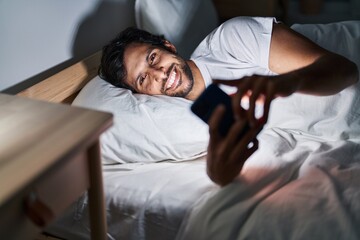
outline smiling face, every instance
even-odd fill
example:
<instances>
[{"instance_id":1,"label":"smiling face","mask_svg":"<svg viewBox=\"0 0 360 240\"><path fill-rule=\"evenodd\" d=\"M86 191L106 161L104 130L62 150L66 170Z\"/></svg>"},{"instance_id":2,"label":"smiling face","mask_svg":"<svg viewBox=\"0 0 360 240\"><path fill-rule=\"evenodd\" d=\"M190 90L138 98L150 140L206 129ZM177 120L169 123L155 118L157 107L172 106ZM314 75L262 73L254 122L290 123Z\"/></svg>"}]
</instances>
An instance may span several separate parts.
<instances>
[{"instance_id":1,"label":"smiling face","mask_svg":"<svg viewBox=\"0 0 360 240\"><path fill-rule=\"evenodd\" d=\"M175 53L175 49L172 44L168 47L174 51L172 52L149 44L141 43L132 43L125 49L124 56L124 62L126 73L125 83L132 87L136 92L151 95L166 95L186 98L193 89L194 81L191 69L190 68L186 61L185 61Z\"/></svg>"}]
</instances>

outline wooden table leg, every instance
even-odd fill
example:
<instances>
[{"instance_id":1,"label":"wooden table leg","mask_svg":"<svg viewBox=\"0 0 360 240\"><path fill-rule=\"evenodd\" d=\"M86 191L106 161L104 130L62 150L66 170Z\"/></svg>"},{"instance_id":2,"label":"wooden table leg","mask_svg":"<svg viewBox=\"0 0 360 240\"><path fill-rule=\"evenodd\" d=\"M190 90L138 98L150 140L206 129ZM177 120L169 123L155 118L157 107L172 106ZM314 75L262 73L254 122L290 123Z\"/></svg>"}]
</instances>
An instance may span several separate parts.
<instances>
[{"instance_id":1,"label":"wooden table leg","mask_svg":"<svg viewBox=\"0 0 360 240\"><path fill-rule=\"evenodd\" d=\"M91 231L91 239L107 239L107 230L106 217L104 195L103 183L102 172L102 166L100 152L100 148L99 141L97 141L88 150L88 156L90 176L90 187L88 192L89 198L90 221Z\"/></svg>"}]
</instances>

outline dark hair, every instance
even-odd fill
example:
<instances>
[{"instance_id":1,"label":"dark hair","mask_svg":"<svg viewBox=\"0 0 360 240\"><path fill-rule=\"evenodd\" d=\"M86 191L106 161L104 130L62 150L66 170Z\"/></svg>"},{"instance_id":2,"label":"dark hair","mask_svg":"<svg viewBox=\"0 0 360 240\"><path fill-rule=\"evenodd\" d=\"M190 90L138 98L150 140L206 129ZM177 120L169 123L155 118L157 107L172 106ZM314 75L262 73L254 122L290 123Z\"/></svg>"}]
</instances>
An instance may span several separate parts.
<instances>
[{"instance_id":1,"label":"dark hair","mask_svg":"<svg viewBox=\"0 0 360 240\"><path fill-rule=\"evenodd\" d=\"M165 40L163 36L154 35L146 31L138 29L133 27L129 27L123 31L114 39L108 44L103 47L102 51L102 55L101 62L99 68L98 73L101 78L115 86L129 89L135 92L133 88L124 82L124 80L127 74L124 64L124 52L127 46L132 43L146 43L160 47L169 50L165 45Z\"/></svg>"}]
</instances>

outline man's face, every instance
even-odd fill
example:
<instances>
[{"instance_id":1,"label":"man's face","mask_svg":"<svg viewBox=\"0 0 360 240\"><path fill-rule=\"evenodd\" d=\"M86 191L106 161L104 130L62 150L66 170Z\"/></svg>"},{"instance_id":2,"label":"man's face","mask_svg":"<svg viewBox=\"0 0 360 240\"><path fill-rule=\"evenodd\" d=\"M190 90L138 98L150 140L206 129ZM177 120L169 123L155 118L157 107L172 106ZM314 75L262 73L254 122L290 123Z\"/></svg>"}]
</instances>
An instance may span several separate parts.
<instances>
[{"instance_id":1,"label":"man's face","mask_svg":"<svg viewBox=\"0 0 360 240\"><path fill-rule=\"evenodd\" d=\"M164 95L180 97L186 97L192 89L194 82L191 70L188 64L179 56L167 50L147 44L136 43L132 43L125 49L124 58L125 67L127 74L125 82L132 87L139 93L151 95Z\"/></svg>"}]
</instances>

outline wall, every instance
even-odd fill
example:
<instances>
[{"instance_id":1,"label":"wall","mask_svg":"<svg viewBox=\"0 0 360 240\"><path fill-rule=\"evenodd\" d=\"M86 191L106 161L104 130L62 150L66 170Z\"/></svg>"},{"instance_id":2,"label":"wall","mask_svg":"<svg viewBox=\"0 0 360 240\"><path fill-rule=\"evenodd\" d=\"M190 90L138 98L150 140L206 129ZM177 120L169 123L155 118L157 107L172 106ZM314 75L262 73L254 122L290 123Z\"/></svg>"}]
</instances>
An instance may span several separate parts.
<instances>
[{"instance_id":1,"label":"wall","mask_svg":"<svg viewBox=\"0 0 360 240\"><path fill-rule=\"evenodd\" d=\"M287 0L254 0L250 1L238 0L213 0L214 3L218 12L219 17L221 22L225 21L231 18L238 16L277 16L279 13L279 7L280 3Z\"/></svg>"},{"instance_id":2,"label":"wall","mask_svg":"<svg viewBox=\"0 0 360 240\"><path fill-rule=\"evenodd\" d=\"M135 25L134 14L134 0L30 0L0 0L0 91L8 93L15 93L28 86L33 84L78 61L84 57L97 51L120 31L126 27Z\"/></svg>"},{"instance_id":3,"label":"wall","mask_svg":"<svg viewBox=\"0 0 360 240\"><path fill-rule=\"evenodd\" d=\"M296 23L325 23L350 20L360 20L360 0L254 0L250 1L240 0L212 0L216 6L221 21L223 21L236 16L273 16L289 25Z\"/></svg>"},{"instance_id":4,"label":"wall","mask_svg":"<svg viewBox=\"0 0 360 240\"><path fill-rule=\"evenodd\" d=\"M300 3L299 0L288 0L287 21L288 24L299 23L307 24L308 23L326 23L342 21L353 20L360 20L360 0L302 0Z\"/></svg>"}]
</instances>

